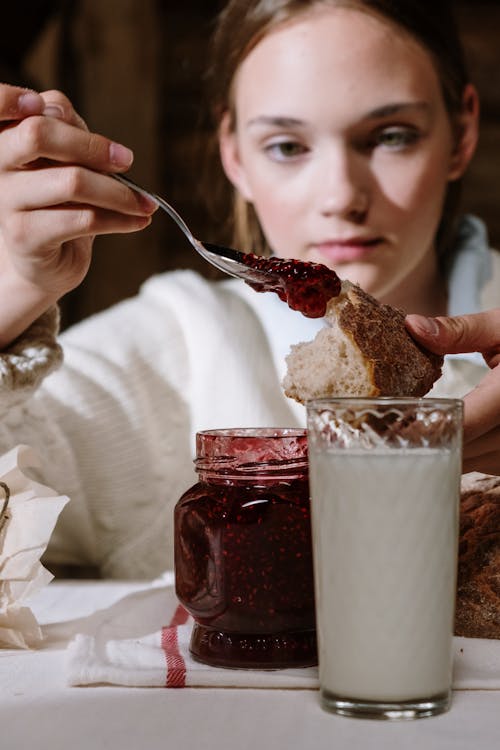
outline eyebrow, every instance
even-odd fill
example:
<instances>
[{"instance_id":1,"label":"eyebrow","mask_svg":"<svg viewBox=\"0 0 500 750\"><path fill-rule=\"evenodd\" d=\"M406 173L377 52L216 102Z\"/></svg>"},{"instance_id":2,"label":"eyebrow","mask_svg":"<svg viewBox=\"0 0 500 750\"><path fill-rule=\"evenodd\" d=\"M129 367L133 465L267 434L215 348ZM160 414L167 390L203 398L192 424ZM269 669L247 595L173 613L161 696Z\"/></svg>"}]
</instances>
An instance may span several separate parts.
<instances>
[{"instance_id":1,"label":"eyebrow","mask_svg":"<svg viewBox=\"0 0 500 750\"><path fill-rule=\"evenodd\" d=\"M409 102L396 102L378 107L366 113L361 119L365 120L388 117L407 111L415 110L430 111L430 105L425 101L413 101ZM247 127L260 126L271 126L285 128L292 128L303 127L307 124L304 121L297 118L285 116L272 116L262 115L251 119L247 123Z\"/></svg>"},{"instance_id":2,"label":"eyebrow","mask_svg":"<svg viewBox=\"0 0 500 750\"><path fill-rule=\"evenodd\" d=\"M367 113L363 118L364 119L382 118L403 112L409 110L418 110L429 111L430 107L429 103L425 101L413 101L409 102L397 102L381 106Z\"/></svg>"},{"instance_id":3,"label":"eyebrow","mask_svg":"<svg viewBox=\"0 0 500 750\"><path fill-rule=\"evenodd\" d=\"M283 116L266 116L262 115L251 119L247 123L247 127L251 127L257 125L269 125L286 128L305 126L305 122L296 118Z\"/></svg>"}]
</instances>

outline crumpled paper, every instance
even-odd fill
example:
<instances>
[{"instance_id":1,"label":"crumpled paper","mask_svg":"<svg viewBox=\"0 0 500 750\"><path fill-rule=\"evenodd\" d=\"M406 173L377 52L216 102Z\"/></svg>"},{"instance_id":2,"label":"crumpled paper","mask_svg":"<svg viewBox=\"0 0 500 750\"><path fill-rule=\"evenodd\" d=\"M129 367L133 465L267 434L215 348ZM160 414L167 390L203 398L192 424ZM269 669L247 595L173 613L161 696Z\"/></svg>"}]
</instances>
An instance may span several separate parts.
<instances>
[{"instance_id":1,"label":"crumpled paper","mask_svg":"<svg viewBox=\"0 0 500 750\"><path fill-rule=\"evenodd\" d=\"M49 582L54 576L41 564L40 559L47 545L60 512L69 500L67 496L57 496L54 490L35 481L24 473L27 468L40 468L40 461L33 449L25 445L20 445L0 457L0 647L21 648L31 648L37 646L43 638L41 629L30 607L23 602Z\"/></svg>"}]
</instances>

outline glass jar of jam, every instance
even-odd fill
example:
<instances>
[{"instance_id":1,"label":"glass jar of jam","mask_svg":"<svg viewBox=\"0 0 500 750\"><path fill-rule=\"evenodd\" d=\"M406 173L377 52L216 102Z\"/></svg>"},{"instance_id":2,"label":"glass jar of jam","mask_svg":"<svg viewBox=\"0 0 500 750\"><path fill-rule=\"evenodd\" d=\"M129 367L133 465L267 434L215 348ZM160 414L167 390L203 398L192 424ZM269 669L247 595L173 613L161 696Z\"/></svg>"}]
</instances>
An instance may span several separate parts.
<instances>
[{"instance_id":1,"label":"glass jar of jam","mask_svg":"<svg viewBox=\"0 0 500 750\"><path fill-rule=\"evenodd\" d=\"M197 448L196 467L200 480L180 498L175 509L175 571L177 597L195 620L189 648L194 659L210 664L224 667L277 668L317 664L306 430L260 428L200 431L196 436Z\"/></svg>"}]
</instances>

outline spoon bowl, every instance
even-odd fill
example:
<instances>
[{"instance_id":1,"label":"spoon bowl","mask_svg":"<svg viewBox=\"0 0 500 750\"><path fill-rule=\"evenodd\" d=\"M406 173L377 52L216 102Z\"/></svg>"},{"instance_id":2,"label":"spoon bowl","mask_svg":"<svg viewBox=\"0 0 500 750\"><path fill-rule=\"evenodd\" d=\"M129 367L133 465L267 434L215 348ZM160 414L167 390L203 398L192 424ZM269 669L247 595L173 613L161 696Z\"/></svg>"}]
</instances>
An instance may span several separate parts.
<instances>
[{"instance_id":1,"label":"spoon bowl","mask_svg":"<svg viewBox=\"0 0 500 750\"><path fill-rule=\"evenodd\" d=\"M341 281L335 272L322 264L272 257L264 257L211 243L203 242L196 238L182 218L170 204L158 195L139 186L128 177L121 174L113 174L116 180L139 193L150 198L172 218L187 238L194 249L208 262L225 273L243 280L258 292L273 292L292 309L300 312L308 317L320 317L324 315L328 301L339 294L341 290Z\"/></svg>"}]
</instances>

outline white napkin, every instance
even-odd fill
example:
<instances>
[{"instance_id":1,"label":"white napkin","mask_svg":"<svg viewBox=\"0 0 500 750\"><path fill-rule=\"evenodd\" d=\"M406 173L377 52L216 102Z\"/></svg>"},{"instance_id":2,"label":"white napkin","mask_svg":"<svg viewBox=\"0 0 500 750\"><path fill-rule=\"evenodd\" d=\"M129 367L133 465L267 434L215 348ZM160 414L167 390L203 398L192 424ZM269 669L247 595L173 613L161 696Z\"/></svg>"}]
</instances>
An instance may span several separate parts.
<instances>
[{"instance_id":1,"label":"white napkin","mask_svg":"<svg viewBox=\"0 0 500 750\"><path fill-rule=\"evenodd\" d=\"M124 597L108 608L97 612L85 620L80 634L71 641L67 649L66 672L68 681L72 686L104 683L128 686L191 687L207 686L213 687L290 688L314 689L318 687L317 667L273 670L227 669L213 667L196 662L189 656L189 642L193 621L175 598L173 573L168 573L144 589ZM500 688L500 641L478 639L454 638L455 671L454 688Z\"/></svg>"},{"instance_id":2,"label":"white napkin","mask_svg":"<svg viewBox=\"0 0 500 750\"><path fill-rule=\"evenodd\" d=\"M26 469L40 466L39 459L31 448L25 445L20 445L0 458L0 480L8 489L0 488L0 510L2 510L5 495L10 494L1 520L0 541L0 647L28 648L37 645L42 639L42 633L34 614L23 602L50 581L53 576L40 564L40 558L46 547L60 512L69 499L64 496L57 496L52 489L36 482L23 473Z\"/></svg>"}]
</instances>

